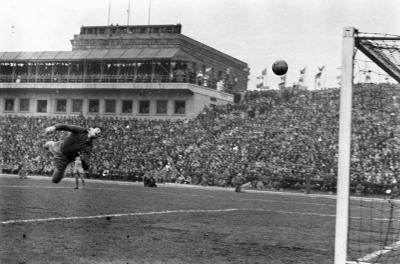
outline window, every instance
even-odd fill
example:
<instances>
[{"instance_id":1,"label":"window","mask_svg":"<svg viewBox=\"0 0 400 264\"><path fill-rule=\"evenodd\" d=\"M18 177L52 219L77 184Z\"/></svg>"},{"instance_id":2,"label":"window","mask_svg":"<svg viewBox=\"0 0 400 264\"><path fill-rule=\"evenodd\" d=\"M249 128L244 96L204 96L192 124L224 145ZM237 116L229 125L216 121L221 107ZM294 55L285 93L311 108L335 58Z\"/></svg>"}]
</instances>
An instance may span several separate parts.
<instances>
[{"instance_id":1,"label":"window","mask_svg":"<svg viewBox=\"0 0 400 264\"><path fill-rule=\"evenodd\" d=\"M167 110L168 102L167 100L158 100L156 103L156 113L159 114L167 114Z\"/></svg>"},{"instance_id":2,"label":"window","mask_svg":"<svg viewBox=\"0 0 400 264\"><path fill-rule=\"evenodd\" d=\"M57 99L56 102L56 112L66 112L67 104L67 100L65 99Z\"/></svg>"},{"instance_id":3,"label":"window","mask_svg":"<svg viewBox=\"0 0 400 264\"><path fill-rule=\"evenodd\" d=\"M72 102L72 112L77 113L82 113L83 105L83 100L81 99L73 99Z\"/></svg>"},{"instance_id":4,"label":"window","mask_svg":"<svg viewBox=\"0 0 400 264\"><path fill-rule=\"evenodd\" d=\"M116 111L116 101L114 100L105 100L105 113L115 113Z\"/></svg>"},{"instance_id":5,"label":"window","mask_svg":"<svg viewBox=\"0 0 400 264\"><path fill-rule=\"evenodd\" d=\"M185 101L175 101L175 106L174 113L177 114L185 114L185 105L186 105Z\"/></svg>"},{"instance_id":6,"label":"window","mask_svg":"<svg viewBox=\"0 0 400 264\"><path fill-rule=\"evenodd\" d=\"M47 100L38 100L37 103L37 112L40 113L46 113L47 111Z\"/></svg>"},{"instance_id":7,"label":"window","mask_svg":"<svg viewBox=\"0 0 400 264\"><path fill-rule=\"evenodd\" d=\"M19 110L19 111L23 112L25 111L29 111L30 105L30 100L28 99L23 98L25 99L20 99Z\"/></svg>"},{"instance_id":8,"label":"window","mask_svg":"<svg viewBox=\"0 0 400 264\"><path fill-rule=\"evenodd\" d=\"M14 111L14 99L5 99L5 109L3 110L8 111Z\"/></svg>"},{"instance_id":9,"label":"window","mask_svg":"<svg viewBox=\"0 0 400 264\"><path fill-rule=\"evenodd\" d=\"M126 114L131 113L132 113L133 108L132 107L132 101L130 100L123 100L122 103L122 113Z\"/></svg>"},{"instance_id":10,"label":"window","mask_svg":"<svg viewBox=\"0 0 400 264\"><path fill-rule=\"evenodd\" d=\"M99 111L99 100L94 99L90 99L92 100L89 100L89 113L98 113Z\"/></svg>"},{"instance_id":11,"label":"window","mask_svg":"<svg viewBox=\"0 0 400 264\"><path fill-rule=\"evenodd\" d=\"M150 101L140 101L139 104L139 114L149 114L150 110Z\"/></svg>"}]
</instances>

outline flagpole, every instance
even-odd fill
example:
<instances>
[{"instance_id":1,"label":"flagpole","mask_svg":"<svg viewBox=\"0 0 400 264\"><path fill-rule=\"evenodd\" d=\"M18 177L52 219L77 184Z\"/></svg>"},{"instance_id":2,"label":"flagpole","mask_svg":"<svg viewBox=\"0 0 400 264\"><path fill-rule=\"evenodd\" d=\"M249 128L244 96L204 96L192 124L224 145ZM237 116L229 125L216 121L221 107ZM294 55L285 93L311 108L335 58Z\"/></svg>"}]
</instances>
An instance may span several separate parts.
<instances>
[{"instance_id":1,"label":"flagpole","mask_svg":"<svg viewBox=\"0 0 400 264\"><path fill-rule=\"evenodd\" d=\"M130 13L130 2L132 1L128 0L128 4L127 15L127 24L129 27Z\"/></svg>"},{"instance_id":2,"label":"flagpole","mask_svg":"<svg viewBox=\"0 0 400 264\"><path fill-rule=\"evenodd\" d=\"M317 79L318 73L314 76L314 90L318 89L317 88ZM319 66L318 68L318 72L319 72Z\"/></svg>"},{"instance_id":3,"label":"flagpole","mask_svg":"<svg viewBox=\"0 0 400 264\"><path fill-rule=\"evenodd\" d=\"M263 70L265 74L261 74L263 75L263 87L264 89L267 85L267 71L268 67Z\"/></svg>"},{"instance_id":4,"label":"flagpole","mask_svg":"<svg viewBox=\"0 0 400 264\"><path fill-rule=\"evenodd\" d=\"M149 0L149 4L148 15L148 25L150 25L151 10L151 0Z\"/></svg>"},{"instance_id":5,"label":"flagpole","mask_svg":"<svg viewBox=\"0 0 400 264\"><path fill-rule=\"evenodd\" d=\"M304 87L306 87L307 91L309 89L308 86L307 71L307 65L305 66L304 81Z\"/></svg>"},{"instance_id":6,"label":"flagpole","mask_svg":"<svg viewBox=\"0 0 400 264\"><path fill-rule=\"evenodd\" d=\"M263 75L263 87L264 89L267 85L267 76L266 73L264 77Z\"/></svg>"},{"instance_id":7,"label":"flagpole","mask_svg":"<svg viewBox=\"0 0 400 264\"><path fill-rule=\"evenodd\" d=\"M318 72L314 77L314 89L315 91L318 85L318 88L323 88L321 83L325 81L322 78L323 72L325 69L326 65L325 65L321 67L318 67ZM325 76L324 77L325 79Z\"/></svg>"},{"instance_id":8,"label":"flagpole","mask_svg":"<svg viewBox=\"0 0 400 264\"><path fill-rule=\"evenodd\" d=\"M109 0L108 15L108 19L107 26L111 25L110 24L110 16L111 4L111 0Z\"/></svg>"},{"instance_id":9,"label":"flagpole","mask_svg":"<svg viewBox=\"0 0 400 264\"><path fill-rule=\"evenodd\" d=\"M307 66L304 66L300 71L300 75L298 83L298 87L300 88L304 87L304 88L308 87L306 85L306 70Z\"/></svg>"},{"instance_id":10,"label":"flagpole","mask_svg":"<svg viewBox=\"0 0 400 264\"><path fill-rule=\"evenodd\" d=\"M317 83L317 79L315 77L314 79L314 90L316 90Z\"/></svg>"}]
</instances>

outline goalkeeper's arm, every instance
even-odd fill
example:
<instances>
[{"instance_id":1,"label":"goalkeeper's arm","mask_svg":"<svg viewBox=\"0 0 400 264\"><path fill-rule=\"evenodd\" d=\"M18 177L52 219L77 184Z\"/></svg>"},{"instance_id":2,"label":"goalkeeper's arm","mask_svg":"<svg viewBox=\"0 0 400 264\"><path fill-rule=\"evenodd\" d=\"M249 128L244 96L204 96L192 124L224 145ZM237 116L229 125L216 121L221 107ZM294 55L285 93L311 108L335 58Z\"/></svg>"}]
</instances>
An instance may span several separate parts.
<instances>
[{"instance_id":1,"label":"goalkeeper's arm","mask_svg":"<svg viewBox=\"0 0 400 264\"><path fill-rule=\"evenodd\" d=\"M49 132L53 132L57 130L68 131L74 133L80 133L86 130L87 129L78 126L62 124L56 124L56 125L48 127L44 130L49 133Z\"/></svg>"}]
</instances>

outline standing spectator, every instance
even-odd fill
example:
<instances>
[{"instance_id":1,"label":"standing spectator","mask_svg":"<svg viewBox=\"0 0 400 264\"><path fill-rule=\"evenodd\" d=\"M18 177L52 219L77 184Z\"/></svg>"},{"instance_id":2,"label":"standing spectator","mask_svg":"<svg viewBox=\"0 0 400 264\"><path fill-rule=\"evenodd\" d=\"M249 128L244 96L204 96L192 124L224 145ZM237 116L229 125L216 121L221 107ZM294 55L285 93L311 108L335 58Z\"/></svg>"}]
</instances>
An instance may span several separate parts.
<instances>
[{"instance_id":1,"label":"standing spectator","mask_svg":"<svg viewBox=\"0 0 400 264\"><path fill-rule=\"evenodd\" d=\"M85 173L82 167L82 162L79 156L77 156L73 164L73 172L75 179L75 189L79 189L79 178L81 181L82 186L86 185L85 184L85 182L83 176Z\"/></svg>"}]
</instances>

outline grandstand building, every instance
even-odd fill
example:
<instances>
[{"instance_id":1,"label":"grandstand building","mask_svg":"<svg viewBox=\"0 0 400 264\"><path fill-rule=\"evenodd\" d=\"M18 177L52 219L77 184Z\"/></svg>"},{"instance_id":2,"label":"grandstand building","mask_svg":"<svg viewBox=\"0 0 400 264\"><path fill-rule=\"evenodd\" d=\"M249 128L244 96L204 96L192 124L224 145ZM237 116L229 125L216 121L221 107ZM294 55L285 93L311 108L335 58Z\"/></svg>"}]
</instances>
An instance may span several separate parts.
<instances>
[{"instance_id":1,"label":"grandstand building","mask_svg":"<svg viewBox=\"0 0 400 264\"><path fill-rule=\"evenodd\" d=\"M73 115L147 118L170 119L195 117L205 106L226 104L234 102L235 96L247 89L249 71L246 63L181 34L181 24L175 25L117 26L82 26L79 34L75 35L71 41L72 51L6 52L0 52L0 115L68 116Z\"/></svg>"}]
</instances>

